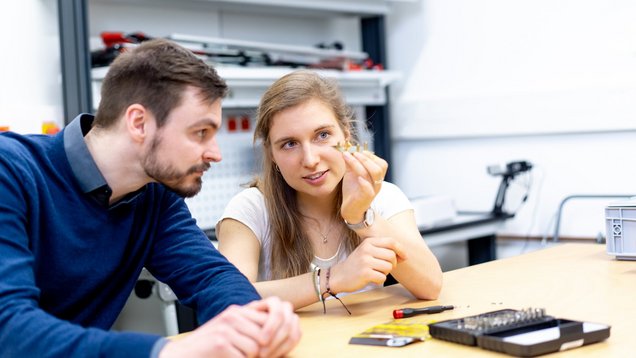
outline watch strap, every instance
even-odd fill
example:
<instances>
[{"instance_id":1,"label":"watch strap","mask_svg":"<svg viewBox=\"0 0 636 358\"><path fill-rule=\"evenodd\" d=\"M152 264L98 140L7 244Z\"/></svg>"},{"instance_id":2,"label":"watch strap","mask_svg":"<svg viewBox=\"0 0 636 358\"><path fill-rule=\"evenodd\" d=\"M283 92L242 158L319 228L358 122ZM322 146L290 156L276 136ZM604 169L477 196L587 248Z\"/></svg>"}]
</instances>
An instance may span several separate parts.
<instances>
[{"instance_id":1,"label":"watch strap","mask_svg":"<svg viewBox=\"0 0 636 358\"><path fill-rule=\"evenodd\" d=\"M368 219L370 217L369 214L374 216L373 210L372 208L368 208L364 213L362 221L358 222L359 223L352 224L348 222L345 219L344 221L348 228L352 230L357 230L369 227L373 224L373 221L369 222ZM371 213L368 212L371 211Z\"/></svg>"}]
</instances>

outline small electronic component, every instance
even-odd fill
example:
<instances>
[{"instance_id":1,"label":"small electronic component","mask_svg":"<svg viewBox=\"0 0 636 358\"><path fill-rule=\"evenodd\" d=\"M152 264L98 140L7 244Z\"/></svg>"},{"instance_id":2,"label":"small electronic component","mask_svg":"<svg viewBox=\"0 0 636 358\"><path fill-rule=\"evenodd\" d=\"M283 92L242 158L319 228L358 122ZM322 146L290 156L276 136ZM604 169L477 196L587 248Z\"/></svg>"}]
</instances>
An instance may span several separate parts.
<instances>
[{"instance_id":1,"label":"small electronic component","mask_svg":"<svg viewBox=\"0 0 636 358\"><path fill-rule=\"evenodd\" d=\"M341 152L355 152L368 151L368 144L369 143L365 142L361 144L354 142L353 143L347 140L343 143L338 142L334 147L336 149Z\"/></svg>"}]
</instances>

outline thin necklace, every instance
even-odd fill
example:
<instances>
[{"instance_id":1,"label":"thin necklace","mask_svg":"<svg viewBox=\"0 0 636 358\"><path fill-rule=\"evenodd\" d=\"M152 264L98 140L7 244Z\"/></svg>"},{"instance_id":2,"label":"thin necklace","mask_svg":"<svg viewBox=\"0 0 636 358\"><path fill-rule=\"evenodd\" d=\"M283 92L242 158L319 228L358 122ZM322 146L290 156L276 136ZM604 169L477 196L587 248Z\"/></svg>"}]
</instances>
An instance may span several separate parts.
<instances>
[{"instance_id":1,"label":"thin necklace","mask_svg":"<svg viewBox=\"0 0 636 358\"><path fill-rule=\"evenodd\" d=\"M330 220L330 224L326 233L324 235L320 230L320 226L318 223L318 229L314 229L318 232L322 239L323 244L327 244L328 242L328 237L334 225L332 224L335 222L331 221Z\"/></svg>"}]
</instances>

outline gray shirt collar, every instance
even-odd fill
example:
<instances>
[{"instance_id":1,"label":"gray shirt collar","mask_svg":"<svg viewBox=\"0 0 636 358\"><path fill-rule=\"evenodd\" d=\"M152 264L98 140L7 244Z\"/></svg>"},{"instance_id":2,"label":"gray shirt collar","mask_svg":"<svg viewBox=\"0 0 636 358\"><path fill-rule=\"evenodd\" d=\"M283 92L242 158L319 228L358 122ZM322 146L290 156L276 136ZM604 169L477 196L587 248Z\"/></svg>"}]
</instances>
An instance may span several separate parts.
<instances>
[{"instance_id":1,"label":"gray shirt collar","mask_svg":"<svg viewBox=\"0 0 636 358\"><path fill-rule=\"evenodd\" d=\"M146 185L134 192L129 193L116 203L109 205L109 201L112 194L112 190L101 173L87 147L84 138L87 133L91 130L94 116L89 114L80 114L69 124L64 128L64 146L65 152L73 173L83 192L89 195L103 205L112 209L129 204L133 203L138 196L146 190Z\"/></svg>"},{"instance_id":2,"label":"gray shirt collar","mask_svg":"<svg viewBox=\"0 0 636 358\"><path fill-rule=\"evenodd\" d=\"M64 128L64 149L74 175L84 193L89 193L102 203L108 203L112 191L97 166L85 143L84 136L90 131L94 116L89 114L80 114L69 124Z\"/></svg>"}]
</instances>

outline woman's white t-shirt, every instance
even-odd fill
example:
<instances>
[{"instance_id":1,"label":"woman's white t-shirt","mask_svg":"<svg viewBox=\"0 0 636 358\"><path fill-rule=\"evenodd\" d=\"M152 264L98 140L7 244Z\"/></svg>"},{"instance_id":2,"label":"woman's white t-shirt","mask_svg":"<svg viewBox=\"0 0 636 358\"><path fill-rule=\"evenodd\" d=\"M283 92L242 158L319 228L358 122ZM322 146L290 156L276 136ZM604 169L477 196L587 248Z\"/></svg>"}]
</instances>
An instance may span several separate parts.
<instances>
[{"instance_id":1,"label":"woman's white t-shirt","mask_svg":"<svg viewBox=\"0 0 636 358\"><path fill-rule=\"evenodd\" d=\"M265 281L271 279L270 259L271 255L271 239L269 227L269 217L262 193L257 188L253 187L244 190L237 194L230 200L217 224L224 219L229 218L239 221L249 228L260 242L260 248L259 269L257 281ZM376 214L388 219L397 214L413 208L405 194L394 184L384 181L380 191L376 196L371 205ZM324 259L315 257L311 265L324 269L344 260L350 254L339 246L338 252L332 258Z\"/></svg>"}]
</instances>

